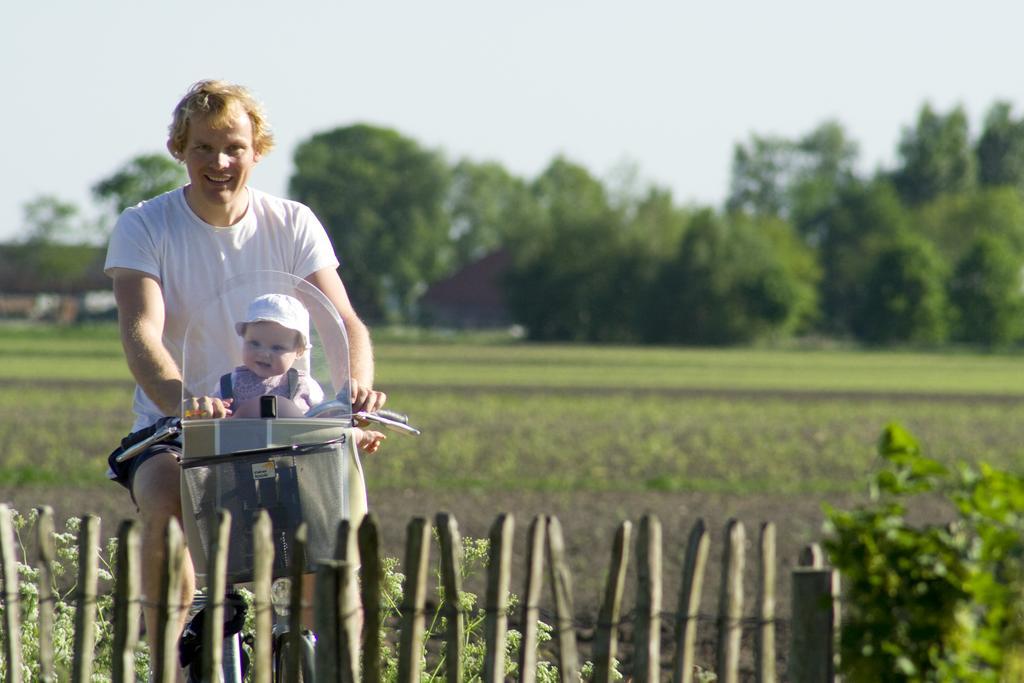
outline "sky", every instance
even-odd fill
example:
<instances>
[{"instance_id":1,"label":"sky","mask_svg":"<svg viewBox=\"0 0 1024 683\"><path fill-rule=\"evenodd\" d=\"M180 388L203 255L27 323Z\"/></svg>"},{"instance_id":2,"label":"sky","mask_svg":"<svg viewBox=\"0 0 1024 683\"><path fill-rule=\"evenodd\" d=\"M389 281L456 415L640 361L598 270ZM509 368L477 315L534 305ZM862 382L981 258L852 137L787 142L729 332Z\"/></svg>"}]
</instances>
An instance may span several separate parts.
<instances>
[{"instance_id":1,"label":"sky","mask_svg":"<svg viewBox=\"0 0 1024 683\"><path fill-rule=\"evenodd\" d=\"M0 242L24 236L23 204L44 194L78 204L86 217L100 214L89 189L138 154L163 152L171 110L193 81L216 77L247 85L265 105L279 145L253 172L252 185L285 196L295 147L316 133L360 122L392 128L453 160L497 161L517 175L532 179L560 154L607 180L632 167L641 183L669 188L678 204L720 205L727 194L733 148L754 134L800 137L827 119L838 120L859 146L862 172L893 166L901 130L912 125L925 101L942 113L961 103L966 109L976 136L987 110L997 99L1011 102L1018 117L1024 104L1023 4L1009 1L869 0L841 3L824 0L692 1L462 0L351 2L344 0L269 2L261 1L52 0L8 3L0 23L0 122L7 133L0 171Z\"/></svg>"}]
</instances>

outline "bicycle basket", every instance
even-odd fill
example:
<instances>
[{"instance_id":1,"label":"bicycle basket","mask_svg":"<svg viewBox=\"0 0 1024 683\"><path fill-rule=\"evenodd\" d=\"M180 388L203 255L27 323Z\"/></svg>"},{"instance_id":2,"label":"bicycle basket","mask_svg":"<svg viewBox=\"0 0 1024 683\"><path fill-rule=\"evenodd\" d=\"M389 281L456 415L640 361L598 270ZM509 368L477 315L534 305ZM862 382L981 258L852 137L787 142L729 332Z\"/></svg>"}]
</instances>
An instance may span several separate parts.
<instances>
[{"instance_id":1,"label":"bicycle basket","mask_svg":"<svg viewBox=\"0 0 1024 683\"><path fill-rule=\"evenodd\" d=\"M184 423L185 455L182 461L182 497L185 532L197 573L205 576L217 527L217 510L224 508L231 513L227 576L228 583L250 582L254 565L253 528L259 510L266 509L271 519L274 550L273 577L290 576L295 559L294 532L303 521L307 526L307 551L303 571L313 573L319 560L333 558L338 525L343 518L357 525L366 511L365 487L356 448L347 421L324 419L200 420Z\"/></svg>"}]
</instances>

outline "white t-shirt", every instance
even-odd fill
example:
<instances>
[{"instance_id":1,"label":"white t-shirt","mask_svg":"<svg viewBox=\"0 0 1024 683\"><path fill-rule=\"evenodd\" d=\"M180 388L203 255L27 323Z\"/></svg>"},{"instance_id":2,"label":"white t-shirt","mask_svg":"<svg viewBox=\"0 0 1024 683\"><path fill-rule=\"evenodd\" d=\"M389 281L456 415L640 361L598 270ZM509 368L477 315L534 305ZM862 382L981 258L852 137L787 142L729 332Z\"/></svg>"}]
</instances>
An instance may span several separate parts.
<instances>
[{"instance_id":1,"label":"white t-shirt","mask_svg":"<svg viewBox=\"0 0 1024 683\"><path fill-rule=\"evenodd\" d=\"M113 268L134 269L154 276L161 283L165 308L163 343L180 368L184 336L192 313L218 293L226 279L248 272L264 270L280 271L302 278L324 268L336 268L339 264L326 231L310 209L303 204L280 198L249 188L249 204L244 217L231 227L216 227L203 222L187 204L182 187L125 210L117 221L108 246L105 268L108 276ZM137 385L133 409L136 417L133 430L142 429L164 415Z\"/></svg>"}]
</instances>

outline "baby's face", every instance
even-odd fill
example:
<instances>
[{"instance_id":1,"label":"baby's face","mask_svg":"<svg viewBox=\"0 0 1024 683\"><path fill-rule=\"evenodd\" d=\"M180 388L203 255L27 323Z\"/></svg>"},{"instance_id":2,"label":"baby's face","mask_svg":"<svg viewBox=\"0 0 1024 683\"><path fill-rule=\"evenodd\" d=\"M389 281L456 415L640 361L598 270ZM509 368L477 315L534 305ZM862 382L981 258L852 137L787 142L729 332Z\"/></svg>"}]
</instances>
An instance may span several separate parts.
<instances>
[{"instance_id":1,"label":"baby's face","mask_svg":"<svg viewBox=\"0 0 1024 683\"><path fill-rule=\"evenodd\" d=\"M265 321L246 324L243 338L242 359L245 366L261 378L267 378L280 375L288 371L304 350L300 346L298 333L275 322Z\"/></svg>"}]
</instances>

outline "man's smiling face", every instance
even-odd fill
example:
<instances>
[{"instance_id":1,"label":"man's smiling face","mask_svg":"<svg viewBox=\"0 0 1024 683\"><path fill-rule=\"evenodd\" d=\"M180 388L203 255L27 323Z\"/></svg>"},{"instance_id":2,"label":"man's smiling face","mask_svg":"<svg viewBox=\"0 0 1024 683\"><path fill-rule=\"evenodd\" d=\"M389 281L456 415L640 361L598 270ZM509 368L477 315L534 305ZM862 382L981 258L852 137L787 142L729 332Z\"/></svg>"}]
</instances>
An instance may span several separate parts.
<instances>
[{"instance_id":1,"label":"man's smiling face","mask_svg":"<svg viewBox=\"0 0 1024 683\"><path fill-rule=\"evenodd\" d=\"M250 172L261 157L254 149L251 119L239 108L217 117L209 116L199 117L190 121L182 158L189 176L190 184L186 189L186 198L190 206L199 217L213 226L231 226L243 217L248 205L247 183Z\"/></svg>"}]
</instances>

